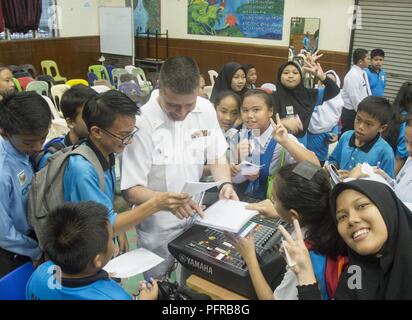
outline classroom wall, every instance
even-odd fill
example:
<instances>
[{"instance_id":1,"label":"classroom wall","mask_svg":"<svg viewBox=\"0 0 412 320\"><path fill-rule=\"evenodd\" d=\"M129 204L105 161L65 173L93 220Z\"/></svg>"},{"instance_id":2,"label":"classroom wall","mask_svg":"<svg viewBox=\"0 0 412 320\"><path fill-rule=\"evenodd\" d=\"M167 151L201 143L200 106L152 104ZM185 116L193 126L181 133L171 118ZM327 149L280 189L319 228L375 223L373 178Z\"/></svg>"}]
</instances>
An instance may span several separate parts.
<instances>
[{"instance_id":1,"label":"classroom wall","mask_svg":"<svg viewBox=\"0 0 412 320\"><path fill-rule=\"evenodd\" d=\"M205 40L211 40L219 42L226 42L267 45L272 46L289 46L290 22L290 17L309 17L320 18L320 37L319 48L322 50L344 52L349 52L350 36L351 32L348 26L348 20L350 19L349 8L354 4L354 0L285 0L283 39L279 40L250 39L246 38L220 37L215 37L192 35L187 34L187 0L161 0L161 11L162 31L168 30L170 38Z\"/></svg>"}]
</instances>

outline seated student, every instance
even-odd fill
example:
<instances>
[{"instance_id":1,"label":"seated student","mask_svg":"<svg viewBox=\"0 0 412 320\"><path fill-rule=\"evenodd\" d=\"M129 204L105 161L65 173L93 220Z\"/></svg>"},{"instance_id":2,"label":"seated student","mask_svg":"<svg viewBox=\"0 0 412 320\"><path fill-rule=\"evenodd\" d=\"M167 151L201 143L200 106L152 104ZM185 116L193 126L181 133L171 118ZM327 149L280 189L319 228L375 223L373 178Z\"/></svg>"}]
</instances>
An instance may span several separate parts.
<instances>
[{"instance_id":1,"label":"seated student","mask_svg":"<svg viewBox=\"0 0 412 320\"><path fill-rule=\"evenodd\" d=\"M210 100L214 105L216 103L216 99L219 93L223 91L229 90L234 92L238 94L242 97L247 90L246 85L246 72L243 66L236 62L230 62L225 64L221 71L219 72L218 76L215 81L212 92Z\"/></svg>"},{"instance_id":2,"label":"seated student","mask_svg":"<svg viewBox=\"0 0 412 320\"><path fill-rule=\"evenodd\" d=\"M133 209L119 214L115 213L113 206L116 185L115 168L115 158L114 153L122 153L131 142L138 129L136 125L136 115L140 112L135 103L123 93L112 90L97 95L87 101L83 110L83 119L89 131L89 135L85 143L96 155L104 172L105 186L104 190L100 190L98 174L93 165L80 155L74 155L69 158L64 173L63 181L64 201L69 202L94 201L104 205L108 208L109 220L114 229L114 235L116 236L126 231L154 213L164 208L184 205L191 202L189 194L161 193Z\"/></svg>"},{"instance_id":3,"label":"seated student","mask_svg":"<svg viewBox=\"0 0 412 320\"><path fill-rule=\"evenodd\" d=\"M0 269L0 278L26 262L32 261L36 264L41 259L42 254L33 231L27 219L27 198L32 179L34 173L30 158L39 152L48 134L52 116L47 102L39 95L33 92L7 94L0 103L0 133L3 139L0 139Z\"/></svg>"},{"instance_id":4,"label":"seated student","mask_svg":"<svg viewBox=\"0 0 412 320\"><path fill-rule=\"evenodd\" d=\"M38 169L43 168L47 163L48 158L54 154L57 151L63 148L77 144L82 139L88 136L87 128L83 120L82 115L84 104L91 98L97 94L94 90L89 87L80 84L72 87L63 94L60 105L63 115L70 130L68 134L51 140L43 148L43 152L37 157L38 161Z\"/></svg>"},{"instance_id":5,"label":"seated student","mask_svg":"<svg viewBox=\"0 0 412 320\"><path fill-rule=\"evenodd\" d=\"M344 133L341 137L338 144L329 158L328 162L335 165L341 170L352 170L357 164L366 162L373 166L377 166L383 170L392 177L394 177L394 171L395 161L393 151L389 145L380 135L387 127L389 122L392 117L392 108L388 100L384 98L370 96L362 100L359 105L355 120L355 131L351 130Z\"/></svg>"},{"instance_id":6,"label":"seated student","mask_svg":"<svg viewBox=\"0 0 412 320\"><path fill-rule=\"evenodd\" d=\"M348 248L349 264L341 275L335 296L337 300L388 300L412 299L412 279L411 275L412 265L412 212L404 205L387 185L375 181L363 180L355 180L350 182L338 184L332 191L331 197L332 214L336 222L338 231ZM307 249L304 243L299 224L296 220L294 223L297 240L293 240L283 226L279 227L287 243L285 247L291 257L297 264L292 268L297 275L299 284L298 289L299 299L320 299L320 294Z\"/></svg>"},{"instance_id":7,"label":"seated student","mask_svg":"<svg viewBox=\"0 0 412 320\"><path fill-rule=\"evenodd\" d=\"M256 89L257 75L257 71L255 67L253 65L249 64L244 64L243 66L246 72L246 88L249 89Z\"/></svg>"},{"instance_id":8,"label":"seated student","mask_svg":"<svg viewBox=\"0 0 412 320\"><path fill-rule=\"evenodd\" d=\"M26 290L26 299L31 300L131 300L132 298L123 288L114 281L110 279L109 274L102 269L109 261L113 255L114 247L112 239L113 231L108 219L108 208L91 201L80 203L67 203L57 208L49 215L48 227L45 231L45 253L50 260L39 266L33 274L28 282ZM158 293L157 282L151 279L151 284L144 287L140 294L140 300L156 300Z\"/></svg>"},{"instance_id":9,"label":"seated student","mask_svg":"<svg viewBox=\"0 0 412 320\"><path fill-rule=\"evenodd\" d=\"M313 113L309 124L307 136L307 148L316 154L322 165L327 161L329 145L338 141L338 123L341 116L343 105L343 100L341 94L338 94L337 96L325 102L320 106L316 106ZM335 71L331 70L324 73L340 87L340 80ZM324 92L319 90L320 94L322 96ZM323 84L319 83L319 88L321 88Z\"/></svg>"},{"instance_id":10,"label":"seated student","mask_svg":"<svg viewBox=\"0 0 412 320\"><path fill-rule=\"evenodd\" d=\"M13 91L14 91L15 87L13 80L12 82L13 74L12 72L7 66L0 64L0 102L3 98L3 94L4 95Z\"/></svg>"},{"instance_id":11,"label":"seated student","mask_svg":"<svg viewBox=\"0 0 412 320\"><path fill-rule=\"evenodd\" d=\"M257 165L262 165L258 173L253 175L242 175L240 164L232 164L232 181L237 184L242 184L237 187L242 198L247 197L262 200L266 198L267 192L267 183L269 175L284 162L286 164L308 160L319 166L319 162L314 153L308 150L297 142L296 138L289 134L280 121L278 113L276 116L277 124L273 123L273 104L270 95L264 91L256 88L245 93L241 109L241 116L244 124L247 130L242 130L240 137L241 140L238 146L240 162L245 160Z\"/></svg>"},{"instance_id":12,"label":"seated student","mask_svg":"<svg viewBox=\"0 0 412 320\"><path fill-rule=\"evenodd\" d=\"M282 167L275 175L273 182L272 200L266 200L260 203L251 204L246 208L256 210L270 219L278 217L291 224L294 218L301 223L306 245L310 251L311 259L316 271L317 278L321 285L322 299L333 299L340 274L344 266L345 258L340 254L345 254L346 249L342 240L337 232L334 221L330 215L329 197L331 189L329 179L321 168L305 161L299 164L293 164ZM280 285L272 292L261 271L256 254L253 236L245 238L238 238L236 242L237 248L247 264L253 285L259 299L294 300L298 299L296 286L298 282L296 276L290 267L286 266L286 272ZM305 172L311 175L306 177Z\"/></svg>"},{"instance_id":13,"label":"seated student","mask_svg":"<svg viewBox=\"0 0 412 320\"><path fill-rule=\"evenodd\" d=\"M373 96L379 96L383 97L386 84L387 80L386 76L385 71L382 67L384 62L385 52L381 49L373 49L370 53L370 60L371 64L365 70L366 74L367 74L371 92Z\"/></svg>"}]
</instances>

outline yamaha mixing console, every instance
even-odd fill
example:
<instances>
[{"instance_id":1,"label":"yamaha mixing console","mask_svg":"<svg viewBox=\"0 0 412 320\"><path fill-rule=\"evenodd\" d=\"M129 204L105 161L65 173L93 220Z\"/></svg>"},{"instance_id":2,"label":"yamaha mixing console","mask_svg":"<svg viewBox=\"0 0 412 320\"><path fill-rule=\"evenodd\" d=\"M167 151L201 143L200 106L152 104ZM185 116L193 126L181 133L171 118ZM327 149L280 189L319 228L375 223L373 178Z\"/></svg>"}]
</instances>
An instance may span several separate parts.
<instances>
[{"instance_id":1,"label":"yamaha mixing console","mask_svg":"<svg viewBox=\"0 0 412 320\"><path fill-rule=\"evenodd\" d=\"M169 252L185 267L199 276L237 293L249 298L256 299L256 294L251 281L247 267L242 258L235 248L234 243L226 237L222 231L198 225L193 225L192 227L168 244ZM278 251L281 239L281 234L277 227L281 224L288 228L280 219L270 220L260 216L255 216L241 229L240 236L245 236L254 229L255 247L259 262L263 273L266 279L272 288L276 288L280 283L285 271L285 263L283 258Z\"/></svg>"}]
</instances>

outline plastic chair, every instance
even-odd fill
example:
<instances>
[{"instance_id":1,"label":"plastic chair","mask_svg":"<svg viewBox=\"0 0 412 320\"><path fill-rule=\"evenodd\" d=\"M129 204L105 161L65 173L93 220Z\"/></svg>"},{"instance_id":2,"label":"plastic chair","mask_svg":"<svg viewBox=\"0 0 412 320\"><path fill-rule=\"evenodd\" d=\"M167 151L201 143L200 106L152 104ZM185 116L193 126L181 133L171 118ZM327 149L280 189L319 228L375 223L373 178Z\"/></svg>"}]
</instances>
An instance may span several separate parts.
<instances>
[{"instance_id":1,"label":"plastic chair","mask_svg":"<svg viewBox=\"0 0 412 320\"><path fill-rule=\"evenodd\" d=\"M0 300L26 300L26 287L29 280L35 269L31 262L27 262L21 266L6 275L0 279Z\"/></svg>"},{"instance_id":2,"label":"plastic chair","mask_svg":"<svg viewBox=\"0 0 412 320\"><path fill-rule=\"evenodd\" d=\"M89 86L93 86L94 85L94 81L98 80L97 76L92 72L88 72L87 75Z\"/></svg>"},{"instance_id":3,"label":"plastic chair","mask_svg":"<svg viewBox=\"0 0 412 320\"><path fill-rule=\"evenodd\" d=\"M213 88L213 86L205 86L204 89L204 91L207 95L209 99L210 99Z\"/></svg>"},{"instance_id":4,"label":"plastic chair","mask_svg":"<svg viewBox=\"0 0 412 320\"><path fill-rule=\"evenodd\" d=\"M102 79L110 81L110 77L109 76L106 68L102 65L92 65L88 67L89 72L92 72L97 76L98 80L102 80Z\"/></svg>"},{"instance_id":5,"label":"plastic chair","mask_svg":"<svg viewBox=\"0 0 412 320\"><path fill-rule=\"evenodd\" d=\"M112 89L113 88L111 84L108 80L95 80L94 82L94 86L96 86L100 85L108 87L110 89Z\"/></svg>"},{"instance_id":6,"label":"plastic chair","mask_svg":"<svg viewBox=\"0 0 412 320\"><path fill-rule=\"evenodd\" d=\"M59 120L62 124L64 123L67 127L67 125L65 121L60 114L57 109L55 105L51 99L47 96L43 95L41 96L45 99L49 106L50 110L52 114L53 121L55 120Z\"/></svg>"},{"instance_id":7,"label":"plastic chair","mask_svg":"<svg viewBox=\"0 0 412 320\"><path fill-rule=\"evenodd\" d=\"M216 78L218 77L218 73L214 70L209 70L208 72L210 80L212 86L214 86L215 81L215 77Z\"/></svg>"},{"instance_id":8,"label":"plastic chair","mask_svg":"<svg viewBox=\"0 0 412 320\"><path fill-rule=\"evenodd\" d=\"M136 76L130 73L128 73L120 76L119 86L119 88L121 84L125 82L133 82L137 84L139 84L139 82Z\"/></svg>"},{"instance_id":9,"label":"plastic chair","mask_svg":"<svg viewBox=\"0 0 412 320\"><path fill-rule=\"evenodd\" d=\"M120 84L120 76L128 73L125 69L121 68L116 68L112 70L112 72L113 84L117 89Z\"/></svg>"},{"instance_id":10,"label":"plastic chair","mask_svg":"<svg viewBox=\"0 0 412 320\"><path fill-rule=\"evenodd\" d=\"M41 67L43 71L43 73L52 77L56 83L61 83L61 82L65 83L67 80L67 78L60 75L60 73L56 62L52 60L45 60L41 61ZM53 71L54 69L54 73Z\"/></svg>"},{"instance_id":11,"label":"plastic chair","mask_svg":"<svg viewBox=\"0 0 412 320\"><path fill-rule=\"evenodd\" d=\"M20 65L21 70L30 74L32 76L30 77L36 78L37 74L37 72L35 68L32 64L22 64L24 65Z\"/></svg>"},{"instance_id":12,"label":"plastic chair","mask_svg":"<svg viewBox=\"0 0 412 320\"><path fill-rule=\"evenodd\" d=\"M89 86L89 85L88 81L81 79L71 79L66 82L66 86L67 85L71 87L73 87L73 86L81 84L85 86Z\"/></svg>"},{"instance_id":13,"label":"plastic chair","mask_svg":"<svg viewBox=\"0 0 412 320\"><path fill-rule=\"evenodd\" d=\"M137 68L133 65L127 65L127 67L126 65L124 69L129 73L132 73L133 71L133 69Z\"/></svg>"},{"instance_id":14,"label":"plastic chair","mask_svg":"<svg viewBox=\"0 0 412 320\"><path fill-rule=\"evenodd\" d=\"M23 90L21 87L20 83L19 82L16 78L13 77L12 80L15 86L15 88L18 92L22 92Z\"/></svg>"},{"instance_id":15,"label":"plastic chair","mask_svg":"<svg viewBox=\"0 0 412 320\"><path fill-rule=\"evenodd\" d=\"M114 85L114 83L112 75L112 71L114 68L115 67L111 65L107 65L106 67L107 73L108 71L109 80L112 85Z\"/></svg>"},{"instance_id":16,"label":"plastic chair","mask_svg":"<svg viewBox=\"0 0 412 320\"><path fill-rule=\"evenodd\" d=\"M19 66L15 65L8 65L8 68L12 71L13 75L17 72L21 72L21 70Z\"/></svg>"},{"instance_id":17,"label":"plastic chair","mask_svg":"<svg viewBox=\"0 0 412 320\"><path fill-rule=\"evenodd\" d=\"M142 91L146 94L144 95L150 95L151 92L153 88L152 83L149 81L147 81L145 73L143 69L136 67L133 69L132 70L132 74L136 75L137 78Z\"/></svg>"},{"instance_id":18,"label":"plastic chair","mask_svg":"<svg viewBox=\"0 0 412 320\"><path fill-rule=\"evenodd\" d=\"M105 85L97 85L90 87L98 93L102 93L110 90L112 89L109 88Z\"/></svg>"},{"instance_id":19,"label":"plastic chair","mask_svg":"<svg viewBox=\"0 0 412 320\"><path fill-rule=\"evenodd\" d=\"M17 79L20 84L22 89L25 90L26 90L27 85L34 80L33 78L29 77L20 77L22 78L17 78Z\"/></svg>"},{"instance_id":20,"label":"plastic chair","mask_svg":"<svg viewBox=\"0 0 412 320\"><path fill-rule=\"evenodd\" d=\"M47 96L49 92L49 85L48 83L44 81L40 81L34 80L27 85L26 90L27 91L34 91L41 95L45 95Z\"/></svg>"},{"instance_id":21,"label":"plastic chair","mask_svg":"<svg viewBox=\"0 0 412 320\"><path fill-rule=\"evenodd\" d=\"M32 75L28 72L22 71L17 71L19 72L15 72L13 75L16 79L24 77L30 77L31 79Z\"/></svg>"},{"instance_id":22,"label":"plastic chair","mask_svg":"<svg viewBox=\"0 0 412 320\"><path fill-rule=\"evenodd\" d=\"M138 84L131 81L130 81L122 83L119 87L119 91L122 92L127 95L130 99L136 103L138 107L140 107L144 104L145 100L142 95L142 92Z\"/></svg>"},{"instance_id":23,"label":"plastic chair","mask_svg":"<svg viewBox=\"0 0 412 320\"><path fill-rule=\"evenodd\" d=\"M66 91L70 89L70 86L69 86L65 84L59 84L57 85L56 85L51 88L51 92L54 103L57 108L58 111L61 112L60 105L61 98Z\"/></svg>"}]
</instances>

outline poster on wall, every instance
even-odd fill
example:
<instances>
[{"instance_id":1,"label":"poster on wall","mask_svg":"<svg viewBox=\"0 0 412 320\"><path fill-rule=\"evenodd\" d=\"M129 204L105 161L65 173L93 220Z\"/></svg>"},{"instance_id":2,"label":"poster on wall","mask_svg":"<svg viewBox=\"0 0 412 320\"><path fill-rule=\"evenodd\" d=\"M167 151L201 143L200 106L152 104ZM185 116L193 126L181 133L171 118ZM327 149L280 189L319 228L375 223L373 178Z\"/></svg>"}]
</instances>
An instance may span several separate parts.
<instances>
[{"instance_id":1,"label":"poster on wall","mask_svg":"<svg viewBox=\"0 0 412 320\"><path fill-rule=\"evenodd\" d=\"M216 36L242 37L251 38L271 39L282 40L284 8L284 0L188 0L188 34Z\"/></svg>"},{"instance_id":2,"label":"poster on wall","mask_svg":"<svg viewBox=\"0 0 412 320\"><path fill-rule=\"evenodd\" d=\"M150 33L161 32L160 1L161 0L133 0L134 15L135 33L144 33L148 32Z\"/></svg>"}]
</instances>

